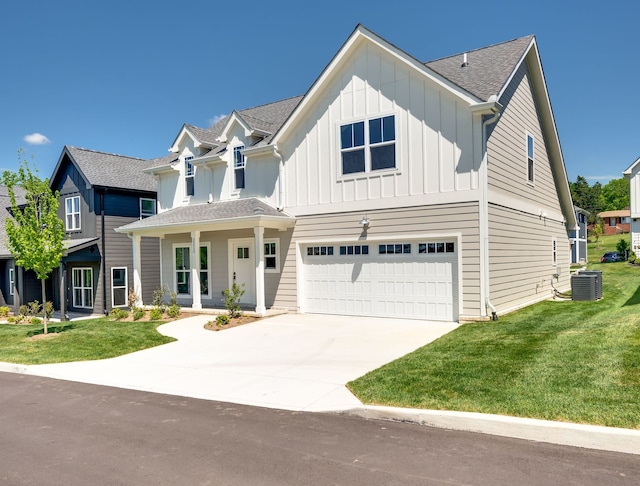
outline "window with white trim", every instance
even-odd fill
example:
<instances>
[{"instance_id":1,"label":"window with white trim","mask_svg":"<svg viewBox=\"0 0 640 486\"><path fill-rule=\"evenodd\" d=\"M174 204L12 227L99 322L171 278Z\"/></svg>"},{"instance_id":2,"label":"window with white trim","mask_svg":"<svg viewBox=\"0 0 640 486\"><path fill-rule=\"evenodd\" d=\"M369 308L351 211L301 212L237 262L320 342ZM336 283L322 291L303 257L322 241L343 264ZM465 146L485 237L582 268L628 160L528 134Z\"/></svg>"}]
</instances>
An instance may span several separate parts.
<instances>
[{"instance_id":1,"label":"window with white trim","mask_svg":"<svg viewBox=\"0 0 640 486\"><path fill-rule=\"evenodd\" d=\"M245 188L245 166L246 166L244 154L243 155L242 150L246 147L242 146L238 146L233 148L234 167L235 189L241 189Z\"/></svg>"},{"instance_id":2,"label":"window with white trim","mask_svg":"<svg viewBox=\"0 0 640 486\"><path fill-rule=\"evenodd\" d=\"M14 268L9 268L9 295L13 296L14 294L15 280L15 272Z\"/></svg>"},{"instance_id":3,"label":"window with white trim","mask_svg":"<svg viewBox=\"0 0 640 486\"><path fill-rule=\"evenodd\" d=\"M201 245L199 253L199 261L200 289L201 295L209 296L209 257L210 253L209 249L209 245Z\"/></svg>"},{"instance_id":4,"label":"window with white trim","mask_svg":"<svg viewBox=\"0 0 640 486\"><path fill-rule=\"evenodd\" d=\"M175 246L174 251L175 286L177 294L190 295L190 278L189 278L191 269L190 260L190 246Z\"/></svg>"},{"instance_id":5,"label":"window with white trim","mask_svg":"<svg viewBox=\"0 0 640 486\"><path fill-rule=\"evenodd\" d=\"M534 137L527 133L527 179L529 183L534 183Z\"/></svg>"},{"instance_id":6,"label":"window with white trim","mask_svg":"<svg viewBox=\"0 0 640 486\"><path fill-rule=\"evenodd\" d=\"M191 161L195 157L191 156L185 156L184 159L185 181L185 196L193 196L195 192L195 168Z\"/></svg>"},{"instance_id":7,"label":"window with white trim","mask_svg":"<svg viewBox=\"0 0 640 486\"><path fill-rule=\"evenodd\" d=\"M265 240L264 245L264 254L265 272L270 273L279 273L280 269L279 264L279 253L278 255L279 239L274 239L272 240Z\"/></svg>"},{"instance_id":8,"label":"window with white trim","mask_svg":"<svg viewBox=\"0 0 640 486\"><path fill-rule=\"evenodd\" d=\"M420 254L429 253L427 254L440 253L455 253L455 246L454 242L432 242L428 243L418 243L418 253Z\"/></svg>"},{"instance_id":9,"label":"window with white trim","mask_svg":"<svg viewBox=\"0 0 640 486\"><path fill-rule=\"evenodd\" d=\"M112 293L112 307L126 307L128 304L128 292L127 271L127 267L112 267L111 271Z\"/></svg>"},{"instance_id":10,"label":"window with white trim","mask_svg":"<svg viewBox=\"0 0 640 486\"><path fill-rule=\"evenodd\" d=\"M387 254L411 254L411 249L412 245L409 243L396 243L392 244L380 244L379 247L378 252L380 255Z\"/></svg>"},{"instance_id":11,"label":"window with white trim","mask_svg":"<svg viewBox=\"0 0 640 486\"><path fill-rule=\"evenodd\" d=\"M77 308L93 308L93 287L92 268L73 268L72 276L73 298L73 306Z\"/></svg>"},{"instance_id":12,"label":"window with white trim","mask_svg":"<svg viewBox=\"0 0 640 486\"><path fill-rule=\"evenodd\" d=\"M65 213L66 231L76 231L81 229L80 197L81 196L73 196L65 198Z\"/></svg>"},{"instance_id":13,"label":"window with white trim","mask_svg":"<svg viewBox=\"0 0 640 486\"><path fill-rule=\"evenodd\" d=\"M369 245L344 245L339 247L339 253L341 256L348 255L369 255Z\"/></svg>"},{"instance_id":14,"label":"window with white trim","mask_svg":"<svg viewBox=\"0 0 640 486\"><path fill-rule=\"evenodd\" d=\"M334 246L308 246L307 249L307 256L334 256Z\"/></svg>"},{"instance_id":15,"label":"window with white trim","mask_svg":"<svg viewBox=\"0 0 640 486\"><path fill-rule=\"evenodd\" d=\"M396 168L395 115L382 117L341 125L340 129L341 155L341 171L342 175L358 173L366 173L379 170Z\"/></svg>"},{"instance_id":16,"label":"window with white trim","mask_svg":"<svg viewBox=\"0 0 640 486\"><path fill-rule=\"evenodd\" d=\"M156 214L156 199L146 198L140 198L140 219L145 218Z\"/></svg>"}]
</instances>

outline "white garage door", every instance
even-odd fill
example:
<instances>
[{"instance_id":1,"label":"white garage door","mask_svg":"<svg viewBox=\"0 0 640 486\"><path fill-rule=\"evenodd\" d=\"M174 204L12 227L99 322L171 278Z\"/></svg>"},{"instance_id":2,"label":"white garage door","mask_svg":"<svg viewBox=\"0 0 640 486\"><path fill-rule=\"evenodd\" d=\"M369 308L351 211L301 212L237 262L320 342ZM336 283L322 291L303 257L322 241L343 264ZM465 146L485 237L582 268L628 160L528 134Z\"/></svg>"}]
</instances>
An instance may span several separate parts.
<instances>
[{"instance_id":1,"label":"white garage door","mask_svg":"<svg viewBox=\"0 0 640 486\"><path fill-rule=\"evenodd\" d=\"M454 241L396 241L362 244L345 243L308 245L303 247L304 311L315 313L411 318L452 321L457 319L457 253Z\"/></svg>"}]
</instances>

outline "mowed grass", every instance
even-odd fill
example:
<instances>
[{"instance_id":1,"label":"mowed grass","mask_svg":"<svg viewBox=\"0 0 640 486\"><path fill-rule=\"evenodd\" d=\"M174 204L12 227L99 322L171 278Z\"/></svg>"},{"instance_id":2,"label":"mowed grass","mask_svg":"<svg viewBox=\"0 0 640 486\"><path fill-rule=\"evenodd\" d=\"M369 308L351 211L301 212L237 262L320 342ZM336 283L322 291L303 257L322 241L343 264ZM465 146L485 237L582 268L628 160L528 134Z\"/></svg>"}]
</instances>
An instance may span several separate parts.
<instances>
[{"instance_id":1,"label":"mowed grass","mask_svg":"<svg viewBox=\"0 0 640 486\"><path fill-rule=\"evenodd\" d=\"M114 321L107 318L93 319L49 324L49 334L58 333L41 339L33 338L42 334L43 325L22 325L0 324L0 361L23 364L37 364L54 363L111 358L174 341L175 339L159 334L157 328L163 321L139 322L126 322Z\"/></svg>"},{"instance_id":2,"label":"mowed grass","mask_svg":"<svg viewBox=\"0 0 640 486\"><path fill-rule=\"evenodd\" d=\"M603 299L597 302L547 301L501 317L497 322L482 322L466 324L436 341L347 385L363 403L413 408L468 411L640 429L640 267L631 266L624 262L600 264L599 257L606 251L612 251L621 237L604 237L596 244L590 244L590 262L589 269L603 271Z\"/></svg>"}]
</instances>

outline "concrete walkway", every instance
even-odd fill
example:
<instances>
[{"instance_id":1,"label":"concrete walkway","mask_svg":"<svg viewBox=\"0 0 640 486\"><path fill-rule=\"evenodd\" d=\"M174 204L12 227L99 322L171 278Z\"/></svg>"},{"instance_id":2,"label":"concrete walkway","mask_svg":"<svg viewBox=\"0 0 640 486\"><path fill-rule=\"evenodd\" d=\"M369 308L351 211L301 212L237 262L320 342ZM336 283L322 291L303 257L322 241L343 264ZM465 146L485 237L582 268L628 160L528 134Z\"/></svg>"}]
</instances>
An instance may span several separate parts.
<instances>
[{"instance_id":1,"label":"concrete walkway","mask_svg":"<svg viewBox=\"0 0 640 486\"><path fill-rule=\"evenodd\" d=\"M299 314L284 314L219 332L206 331L203 327L213 316L201 315L175 321L159 327L161 333L176 338L176 342L107 360L28 366L0 363L0 371L10 371L67 380L219 401L298 411L350 413L370 418L407 421L446 428L479 432L568 445L640 454L640 431L599 427L481 414L365 406L345 388L345 384L438 338L456 328L458 324L409 320Z\"/></svg>"}]
</instances>

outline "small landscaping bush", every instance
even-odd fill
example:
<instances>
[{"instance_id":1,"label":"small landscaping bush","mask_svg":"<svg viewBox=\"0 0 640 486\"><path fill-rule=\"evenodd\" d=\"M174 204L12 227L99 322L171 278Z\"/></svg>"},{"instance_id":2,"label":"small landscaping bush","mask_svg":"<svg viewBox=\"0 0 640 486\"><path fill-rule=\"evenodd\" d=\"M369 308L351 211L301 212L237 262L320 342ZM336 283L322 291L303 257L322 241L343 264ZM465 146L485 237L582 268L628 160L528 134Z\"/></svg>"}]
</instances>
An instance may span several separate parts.
<instances>
[{"instance_id":1,"label":"small landscaping bush","mask_svg":"<svg viewBox=\"0 0 640 486\"><path fill-rule=\"evenodd\" d=\"M180 312L180 306L176 304L173 304L168 307L167 311L167 315L172 318L176 318L179 316Z\"/></svg>"},{"instance_id":2,"label":"small landscaping bush","mask_svg":"<svg viewBox=\"0 0 640 486\"><path fill-rule=\"evenodd\" d=\"M145 310L139 307L137 307L132 310L133 314L133 319L137 321L138 320L144 317L145 313Z\"/></svg>"},{"instance_id":3,"label":"small landscaping bush","mask_svg":"<svg viewBox=\"0 0 640 486\"><path fill-rule=\"evenodd\" d=\"M629 263L635 264L637 258L635 252L631 251L628 258Z\"/></svg>"},{"instance_id":4,"label":"small landscaping bush","mask_svg":"<svg viewBox=\"0 0 640 486\"><path fill-rule=\"evenodd\" d=\"M7 317L9 313L10 310L9 307L4 306L0 306L0 317Z\"/></svg>"},{"instance_id":5,"label":"small landscaping bush","mask_svg":"<svg viewBox=\"0 0 640 486\"><path fill-rule=\"evenodd\" d=\"M222 292L224 297L222 300L224 303L225 307L229 312L229 317L233 318L238 317L242 315L241 308L239 304L240 299L245 294L244 283L240 286L234 283L231 289L226 289Z\"/></svg>"},{"instance_id":6,"label":"small landscaping bush","mask_svg":"<svg viewBox=\"0 0 640 486\"><path fill-rule=\"evenodd\" d=\"M34 325L38 325L42 323L42 319L41 319L38 317L31 317L30 322L30 324Z\"/></svg>"},{"instance_id":7,"label":"small landscaping bush","mask_svg":"<svg viewBox=\"0 0 640 486\"><path fill-rule=\"evenodd\" d=\"M153 320L158 320L162 319L163 313L163 312L160 308L156 307L155 307L150 310L150 319Z\"/></svg>"},{"instance_id":8,"label":"small landscaping bush","mask_svg":"<svg viewBox=\"0 0 640 486\"><path fill-rule=\"evenodd\" d=\"M163 314L167 306L167 305L164 299L165 294L169 291L166 285L164 285L153 292L152 302L152 306L160 310L161 315Z\"/></svg>"},{"instance_id":9,"label":"small landscaping bush","mask_svg":"<svg viewBox=\"0 0 640 486\"><path fill-rule=\"evenodd\" d=\"M129 312L123 309L119 308L113 308L109 313L109 317L114 318L112 319L120 320L125 318L129 316Z\"/></svg>"},{"instance_id":10,"label":"small landscaping bush","mask_svg":"<svg viewBox=\"0 0 640 486\"><path fill-rule=\"evenodd\" d=\"M220 327L229 324L230 320L229 316L225 314L222 314L217 316L215 321L217 326Z\"/></svg>"}]
</instances>

